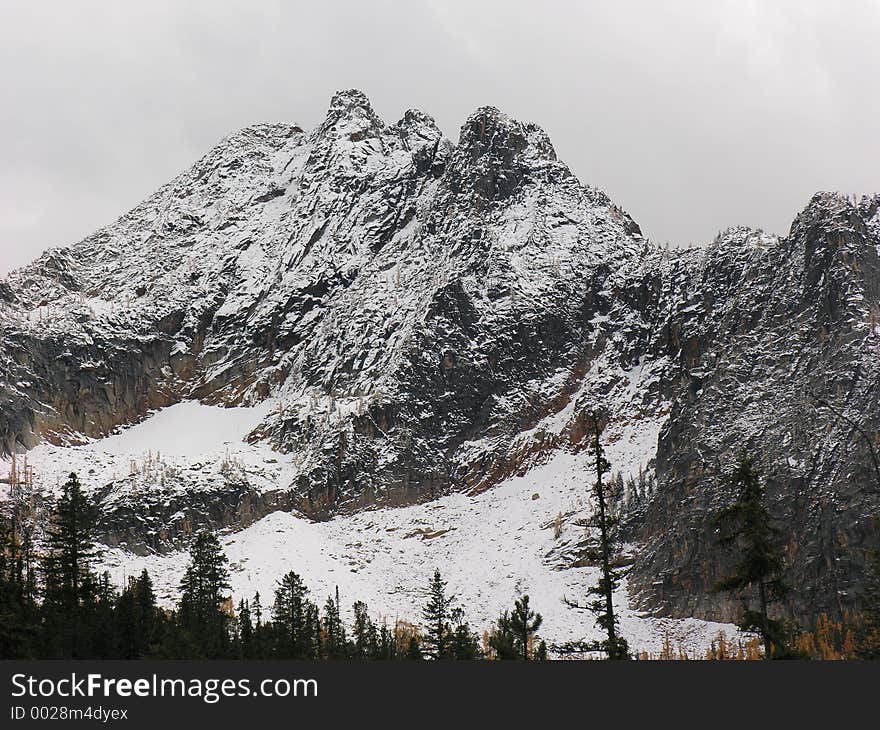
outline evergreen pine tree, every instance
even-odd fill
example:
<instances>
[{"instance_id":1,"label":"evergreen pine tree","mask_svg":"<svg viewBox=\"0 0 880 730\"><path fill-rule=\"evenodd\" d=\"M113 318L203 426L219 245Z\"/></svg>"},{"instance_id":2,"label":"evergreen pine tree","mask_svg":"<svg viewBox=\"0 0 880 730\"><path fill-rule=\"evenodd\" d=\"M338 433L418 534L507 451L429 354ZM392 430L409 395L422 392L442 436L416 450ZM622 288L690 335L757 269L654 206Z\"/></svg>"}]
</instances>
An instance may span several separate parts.
<instances>
[{"instance_id":1,"label":"evergreen pine tree","mask_svg":"<svg viewBox=\"0 0 880 730\"><path fill-rule=\"evenodd\" d=\"M253 643L252 654L254 659L265 659L270 657L272 653L272 645L273 641L271 624L264 621L263 616L263 610L261 598L259 592L256 592L250 604L250 609L254 627L252 645Z\"/></svg>"},{"instance_id":2,"label":"evergreen pine tree","mask_svg":"<svg viewBox=\"0 0 880 730\"><path fill-rule=\"evenodd\" d=\"M46 656L56 658L88 658L90 654L90 641L89 628L92 617L88 612L94 607L97 583L92 572L92 565L97 555L94 538L96 522L96 509L83 492L76 474L71 473L62 488L62 494L53 512L47 532L45 553L41 563L43 582L43 635L42 648Z\"/></svg>"},{"instance_id":3,"label":"evergreen pine tree","mask_svg":"<svg viewBox=\"0 0 880 730\"><path fill-rule=\"evenodd\" d=\"M737 501L717 514L714 521L720 532L719 542L722 546L736 548L738 559L730 574L714 583L710 592L727 592L739 597L750 591L755 594L752 598L757 601L757 610L750 608L746 596L742 618L737 624L742 631L757 632L762 638L765 659L788 656L783 623L768 616L769 604L783 600L786 590L782 577L784 566L782 556L774 546L779 534L766 507L760 478L750 458L743 453L732 475L732 485L738 492Z\"/></svg>"},{"instance_id":4,"label":"evergreen pine tree","mask_svg":"<svg viewBox=\"0 0 880 730\"><path fill-rule=\"evenodd\" d=\"M149 656L154 643L158 641L159 626L161 622L161 614L156 604L151 578L144 569L138 578L131 578L116 600L113 612L113 622L115 626L117 657L125 659L137 659Z\"/></svg>"},{"instance_id":5,"label":"evergreen pine tree","mask_svg":"<svg viewBox=\"0 0 880 730\"><path fill-rule=\"evenodd\" d=\"M489 635L488 643L497 660L529 660L538 658L538 647L530 651L530 646L534 641L534 637L543 622L540 614L536 614L529 606L529 598L526 594L520 599L515 599L513 611L506 610L501 613ZM544 658L546 658L546 645L544 645Z\"/></svg>"},{"instance_id":6,"label":"evergreen pine tree","mask_svg":"<svg viewBox=\"0 0 880 730\"><path fill-rule=\"evenodd\" d=\"M479 635L472 631L469 625L465 620L463 610L459 607L455 607L450 612L452 627L449 651L451 658L458 660L475 660L483 658Z\"/></svg>"},{"instance_id":7,"label":"evergreen pine tree","mask_svg":"<svg viewBox=\"0 0 880 730\"><path fill-rule=\"evenodd\" d=\"M134 593L135 602L138 608L140 622L139 641L141 656L147 656L161 629L163 615L157 604L152 582L147 570L143 569L135 584Z\"/></svg>"},{"instance_id":8,"label":"evergreen pine tree","mask_svg":"<svg viewBox=\"0 0 880 730\"><path fill-rule=\"evenodd\" d=\"M371 657L375 650L379 638L375 636L376 630L369 617L367 605L361 601L356 601L353 605L354 622L352 628L352 654L354 658L363 659Z\"/></svg>"},{"instance_id":9,"label":"evergreen pine tree","mask_svg":"<svg viewBox=\"0 0 880 730\"><path fill-rule=\"evenodd\" d=\"M131 578L125 588L121 591L116 603L114 614L114 630L116 641L116 655L123 659L136 659L141 657L142 642L140 634L140 618L134 593L134 585L135 579Z\"/></svg>"},{"instance_id":10,"label":"evergreen pine tree","mask_svg":"<svg viewBox=\"0 0 880 730\"><path fill-rule=\"evenodd\" d=\"M596 472L596 480L593 487L593 496L597 508L591 526L599 532L595 545L588 548L586 557L599 563L601 573L597 584L588 589L589 594L595 597L584 606L566 599L570 606L587 608L595 614L598 626L605 632L606 638L597 644L597 648L603 651L610 660L629 659L629 651L627 641L618 634L618 618L614 608L613 593L619 587L621 576L614 563L619 546L618 526L619 522L614 513L615 503L613 482L606 483L603 478L611 469L601 442L600 414L593 412L590 451L591 460Z\"/></svg>"},{"instance_id":11,"label":"evergreen pine tree","mask_svg":"<svg viewBox=\"0 0 880 730\"><path fill-rule=\"evenodd\" d=\"M535 650L534 660L539 661L543 661L547 660L548 656L548 652L546 642L543 640L541 640Z\"/></svg>"},{"instance_id":12,"label":"evergreen pine tree","mask_svg":"<svg viewBox=\"0 0 880 730\"><path fill-rule=\"evenodd\" d=\"M229 589L228 561L221 548L217 537L211 532L205 531L198 534L191 549L191 559L180 585L181 595L178 613L179 625L188 635L199 658L222 658L227 655L229 648L229 629L230 617L223 607L225 591Z\"/></svg>"},{"instance_id":13,"label":"evergreen pine tree","mask_svg":"<svg viewBox=\"0 0 880 730\"><path fill-rule=\"evenodd\" d=\"M254 631L249 604L248 600L240 599L237 614L237 627L238 649L239 657L243 659L252 659L254 647L253 643Z\"/></svg>"},{"instance_id":14,"label":"evergreen pine tree","mask_svg":"<svg viewBox=\"0 0 880 730\"><path fill-rule=\"evenodd\" d=\"M154 641L150 648L150 658L161 659L187 659L204 658L205 654L202 648L197 645L193 637L183 626L178 612L171 612L169 616L158 625Z\"/></svg>"},{"instance_id":15,"label":"evergreen pine tree","mask_svg":"<svg viewBox=\"0 0 880 730\"><path fill-rule=\"evenodd\" d=\"M532 658L529 654L530 639L536 634L542 623L542 618L540 614L536 614L529 606L529 596L525 595L520 599L515 600L514 608L510 615L510 628L516 639L516 646L521 659L528 660Z\"/></svg>"},{"instance_id":16,"label":"evergreen pine tree","mask_svg":"<svg viewBox=\"0 0 880 730\"><path fill-rule=\"evenodd\" d=\"M421 660L423 657L418 637L414 635L410 637L407 649L406 658L409 660Z\"/></svg>"},{"instance_id":17,"label":"evergreen pine tree","mask_svg":"<svg viewBox=\"0 0 880 730\"><path fill-rule=\"evenodd\" d=\"M320 630L316 607L307 599L308 590L300 576L291 570L279 582L275 592L274 615L273 625L276 638L276 655L280 658L308 659L313 657Z\"/></svg>"},{"instance_id":18,"label":"evergreen pine tree","mask_svg":"<svg viewBox=\"0 0 880 730\"><path fill-rule=\"evenodd\" d=\"M118 598L116 589L111 582L109 573L105 570L99 577L89 579L94 581L94 587L89 589L86 594L89 599L84 612L87 622L86 629L87 648L89 658L113 658L117 656L117 637L115 631L115 608Z\"/></svg>"},{"instance_id":19,"label":"evergreen pine tree","mask_svg":"<svg viewBox=\"0 0 880 730\"><path fill-rule=\"evenodd\" d=\"M38 607L33 597L33 592L30 586L32 579L28 574L24 547L16 532L13 521L0 518L0 659L22 659L33 658L35 654L35 641L39 625Z\"/></svg>"},{"instance_id":20,"label":"evergreen pine tree","mask_svg":"<svg viewBox=\"0 0 880 730\"><path fill-rule=\"evenodd\" d=\"M489 645L493 652L496 660L514 660L519 659L521 655L517 646L517 637L513 630L509 611L505 610L500 614L489 636Z\"/></svg>"},{"instance_id":21,"label":"evergreen pine tree","mask_svg":"<svg viewBox=\"0 0 880 730\"><path fill-rule=\"evenodd\" d=\"M304 658L309 659L317 659L321 658L322 651L321 638L321 627L320 616L318 606L309 600L306 605L305 650Z\"/></svg>"},{"instance_id":22,"label":"evergreen pine tree","mask_svg":"<svg viewBox=\"0 0 880 730\"><path fill-rule=\"evenodd\" d=\"M323 623L325 639L324 651L326 658L331 659L344 658L345 654L346 639L344 626L340 616L339 593L337 586L335 597L328 597L324 607Z\"/></svg>"},{"instance_id":23,"label":"evergreen pine tree","mask_svg":"<svg viewBox=\"0 0 880 730\"><path fill-rule=\"evenodd\" d=\"M446 582L442 579L439 569L436 568L428 588L428 602L423 611L423 616L426 626L426 630L421 642L421 649L422 653L436 660L448 658L451 638L451 631L450 620L454 599L446 594Z\"/></svg>"},{"instance_id":24,"label":"evergreen pine tree","mask_svg":"<svg viewBox=\"0 0 880 730\"><path fill-rule=\"evenodd\" d=\"M392 632L388 627L387 623L384 620L382 624L379 628L379 642L377 659L384 660L392 660L396 658L396 644L394 636Z\"/></svg>"}]
</instances>

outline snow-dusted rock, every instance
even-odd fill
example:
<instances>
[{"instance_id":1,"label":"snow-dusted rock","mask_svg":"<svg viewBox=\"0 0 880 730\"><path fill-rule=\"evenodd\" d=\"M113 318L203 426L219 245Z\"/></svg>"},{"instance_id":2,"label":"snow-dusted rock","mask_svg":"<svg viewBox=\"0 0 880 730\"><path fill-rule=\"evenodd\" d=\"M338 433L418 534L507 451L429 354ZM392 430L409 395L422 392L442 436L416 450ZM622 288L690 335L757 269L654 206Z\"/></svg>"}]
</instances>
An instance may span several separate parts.
<instances>
[{"instance_id":1,"label":"snow-dusted rock","mask_svg":"<svg viewBox=\"0 0 880 730\"><path fill-rule=\"evenodd\" d=\"M103 501L105 540L141 551L171 549L200 524L238 529L281 507L322 518L371 506L409 504L451 493L485 491L565 451L579 451L591 410L600 408L611 440L638 423L662 424L659 435L625 471L653 473L658 485L648 501L632 500L628 528L638 548L630 585L644 607L670 614L730 618L730 604L704 590L725 564L715 549L708 515L731 497L722 476L741 447L759 451L774 509L785 523L792 582L803 588L793 605L799 617L856 606L865 547L877 545L866 518L880 509L880 488L862 434L806 395L812 390L876 439L880 220L877 197L854 203L834 194L817 194L783 239L742 228L727 230L706 248L664 251L643 238L636 223L602 192L582 184L556 156L547 134L487 106L468 117L456 145L444 138L429 115L411 109L393 126L381 121L361 91L334 94L326 119L311 132L286 124L255 125L233 135L135 209L76 245L48 252L0 284L0 456L28 450L39 471L63 474L65 460L83 467L85 444L182 401L261 408L235 453L126 465L109 458L81 477Z\"/></svg>"}]
</instances>

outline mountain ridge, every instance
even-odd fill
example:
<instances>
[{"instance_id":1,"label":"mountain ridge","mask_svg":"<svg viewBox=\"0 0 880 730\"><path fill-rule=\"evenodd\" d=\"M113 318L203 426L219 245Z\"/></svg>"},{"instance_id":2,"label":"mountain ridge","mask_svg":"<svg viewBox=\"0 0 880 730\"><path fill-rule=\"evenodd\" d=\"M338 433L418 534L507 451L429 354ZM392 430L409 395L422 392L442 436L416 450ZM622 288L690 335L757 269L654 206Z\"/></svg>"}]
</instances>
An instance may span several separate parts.
<instances>
[{"instance_id":1,"label":"mountain ridge","mask_svg":"<svg viewBox=\"0 0 880 730\"><path fill-rule=\"evenodd\" d=\"M727 229L708 247L666 251L645 240L636 222L603 193L576 180L540 127L515 121L493 107L480 107L464 122L457 145L445 138L428 115L412 109L392 126L380 120L361 91L335 93L326 118L309 133L294 125L261 124L238 131L127 214L70 248L51 250L0 284L0 452L25 451L43 441L72 444L100 437L186 399L231 406L277 403L248 438L296 459L295 469L269 496L241 476L176 496L162 519L186 515L156 531L147 518L160 502L144 485L91 484L96 493L128 492L105 510L106 539L165 550L195 525L242 526L274 509L296 509L318 519L371 506L413 503L457 491L484 491L560 452L580 450L592 411L599 405L609 439L640 419L663 419L656 450L639 465L658 482L651 495L625 496L630 537L641 546L630 588L647 611L728 620L736 607L704 590L726 565L713 548L706 516L729 499L723 476L738 448L759 448L775 510L787 521L789 569L806 588L792 610L804 622L814 609L836 614L858 607L863 552L877 542L866 521L880 506L861 440L836 417L803 400L808 390L854 414L869 433L877 434L876 310L880 299L878 195L854 203L834 193L816 193L783 238L747 228ZM839 446L817 454L810 450L831 432Z\"/></svg>"}]
</instances>

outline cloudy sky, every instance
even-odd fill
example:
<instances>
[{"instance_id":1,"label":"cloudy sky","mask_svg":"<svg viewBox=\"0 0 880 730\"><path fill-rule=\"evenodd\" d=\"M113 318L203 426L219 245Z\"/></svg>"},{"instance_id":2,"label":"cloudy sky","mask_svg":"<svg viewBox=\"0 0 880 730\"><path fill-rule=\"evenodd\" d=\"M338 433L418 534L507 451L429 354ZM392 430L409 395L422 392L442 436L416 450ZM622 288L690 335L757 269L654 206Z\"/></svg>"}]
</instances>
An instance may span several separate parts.
<instances>
[{"instance_id":1,"label":"cloudy sky","mask_svg":"<svg viewBox=\"0 0 880 730\"><path fill-rule=\"evenodd\" d=\"M728 225L747 224L782 234L813 191L880 192L880 50L880 0L758 0L628 1L410 0L165 2L0 0L0 274L26 262L46 247L73 243L130 208L236 128L259 121L319 122L335 89L357 87L367 92L380 116L393 122L410 106L429 112L453 140L468 113L489 103L524 121L535 121L548 132L558 152L583 182L599 186L631 213L651 239L676 243L703 242Z\"/></svg>"}]
</instances>

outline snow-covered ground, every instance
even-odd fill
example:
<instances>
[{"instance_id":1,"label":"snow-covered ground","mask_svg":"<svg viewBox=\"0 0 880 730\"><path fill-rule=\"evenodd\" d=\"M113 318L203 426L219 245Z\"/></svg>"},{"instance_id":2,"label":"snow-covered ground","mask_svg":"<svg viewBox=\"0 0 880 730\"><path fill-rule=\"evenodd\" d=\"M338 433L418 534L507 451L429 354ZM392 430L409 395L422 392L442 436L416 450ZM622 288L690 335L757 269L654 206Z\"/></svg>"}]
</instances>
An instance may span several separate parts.
<instances>
[{"instance_id":1,"label":"snow-covered ground","mask_svg":"<svg viewBox=\"0 0 880 730\"><path fill-rule=\"evenodd\" d=\"M139 424L123 430L109 437L92 443L86 448L92 452L105 452L116 455L140 454L151 451L169 456L187 456L222 452L228 445L236 449L243 444L244 437L257 426L272 406L272 401L265 401L255 408L228 408L204 405L196 401L186 401L161 410Z\"/></svg>"},{"instance_id":2,"label":"snow-covered ground","mask_svg":"<svg viewBox=\"0 0 880 730\"><path fill-rule=\"evenodd\" d=\"M44 443L16 457L16 468L21 476L25 465L32 468L36 485L56 494L70 472L76 472L86 490L91 491L126 477L142 489L158 486L183 489L198 488L220 478L221 473L232 466L246 476L250 484L263 489L275 489L281 484L288 484L295 469L294 458L277 453L261 442L249 443L244 440L277 403L267 400L255 407L226 408L187 401L157 411L141 422L123 429L105 438L74 446L60 446ZM12 466L12 457L0 458L0 477L6 476Z\"/></svg>"},{"instance_id":3,"label":"snow-covered ground","mask_svg":"<svg viewBox=\"0 0 880 730\"><path fill-rule=\"evenodd\" d=\"M338 587L344 604L364 599L377 619L420 621L426 583L438 567L475 628L484 629L519 595L526 594L545 620L540 634L550 643L598 637L591 613L566 606L563 597L582 601L597 576L596 568L559 568L553 550L577 537L581 529L572 523L590 511L588 492L592 477L584 456L557 450L549 461L480 494L451 494L433 502L392 509L376 509L317 523L292 513L275 512L241 531L220 538L230 562L232 590L237 601L259 592L265 604L270 604L277 579L291 569L302 575L319 604ZM284 487L285 457L242 440L271 406L225 409L190 402L173 406L116 435L78 447L39 446L27 455L40 479L50 483L72 470L80 470L86 483L100 481L111 468L123 468L130 460L162 459L181 467L198 463L210 471L212 461L234 458L264 464L266 479ZM666 634L676 643L699 651L720 629L732 637L733 627L694 620L674 620L646 617L627 607L626 588L621 588L616 600L622 608L621 630L634 648L658 652ZM146 568L154 579L161 602L171 605L188 558L185 552L141 556L117 549L105 551L103 562L118 583ZM656 443L659 424L643 421L610 433L607 450L614 469L626 477L643 466ZM10 465L0 462L0 474Z\"/></svg>"}]
</instances>

